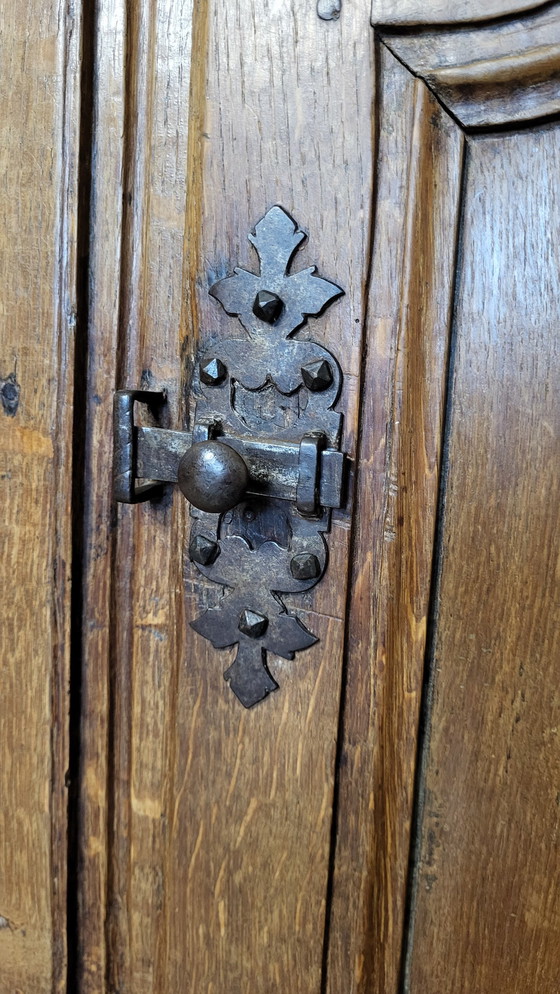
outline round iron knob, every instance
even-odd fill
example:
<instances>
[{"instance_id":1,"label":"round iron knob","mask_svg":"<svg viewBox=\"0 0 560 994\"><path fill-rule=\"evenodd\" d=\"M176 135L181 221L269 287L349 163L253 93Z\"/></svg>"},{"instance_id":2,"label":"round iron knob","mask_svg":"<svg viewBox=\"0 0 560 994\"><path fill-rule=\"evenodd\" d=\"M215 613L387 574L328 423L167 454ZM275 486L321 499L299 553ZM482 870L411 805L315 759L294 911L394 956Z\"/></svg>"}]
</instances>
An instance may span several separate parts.
<instances>
[{"instance_id":1,"label":"round iron knob","mask_svg":"<svg viewBox=\"0 0 560 994\"><path fill-rule=\"evenodd\" d=\"M249 484L249 474L246 464L241 456L227 444L216 440L194 443L181 458L178 469L178 484L182 492L189 502L202 511L217 513L225 512L238 504L243 497Z\"/></svg>"}]
</instances>

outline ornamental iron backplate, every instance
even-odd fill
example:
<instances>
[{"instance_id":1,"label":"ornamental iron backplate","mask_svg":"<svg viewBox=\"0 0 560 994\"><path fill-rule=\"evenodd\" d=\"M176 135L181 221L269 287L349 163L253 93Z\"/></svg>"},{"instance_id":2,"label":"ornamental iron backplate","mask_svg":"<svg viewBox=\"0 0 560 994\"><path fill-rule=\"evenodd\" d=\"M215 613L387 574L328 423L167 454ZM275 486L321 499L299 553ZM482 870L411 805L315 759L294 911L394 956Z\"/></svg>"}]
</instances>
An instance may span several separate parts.
<instances>
[{"instance_id":1,"label":"ornamental iron backplate","mask_svg":"<svg viewBox=\"0 0 560 994\"><path fill-rule=\"evenodd\" d=\"M192 434L134 425L134 400L156 405L163 396L134 391L119 391L115 403L115 497L128 502L147 499L161 481L176 481L191 504L190 558L205 577L223 587L220 600L190 624L217 649L237 645L236 658L224 675L242 704L250 708L278 687L266 664L269 651L287 659L318 641L295 615L287 611L280 595L306 592L322 577L328 561L324 535L329 529L331 508L342 506L345 458L339 450L343 416L333 410L340 392L343 374L330 351L310 340L292 337L312 315L318 315L343 292L339 286L316 275L315 266L291 274L289 265L306 235L282 207L273 206L248 236L260 259L259 274L240 269L211 286L209 291L229 315L238 317L246 333L243 338L217 341L199 357L191 384L197 403Z\"/></svg>"}]
</instances>

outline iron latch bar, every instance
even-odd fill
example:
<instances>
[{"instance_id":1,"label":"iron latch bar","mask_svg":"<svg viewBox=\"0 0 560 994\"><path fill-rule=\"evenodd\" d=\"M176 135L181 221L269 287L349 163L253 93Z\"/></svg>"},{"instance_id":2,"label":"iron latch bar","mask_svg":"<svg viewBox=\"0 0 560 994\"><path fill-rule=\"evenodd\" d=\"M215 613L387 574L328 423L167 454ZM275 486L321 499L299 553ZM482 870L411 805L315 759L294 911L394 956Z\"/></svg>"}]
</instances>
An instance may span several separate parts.
<instances>
[{"instance_id":1,"label":"iron latch bar","mask_svg":"<svg viewBox=\"0 0 560 994\"><path fill-rule=\"evenodd\" d=\"M318 506L334 509L342 507L345 454L333 449L317 449L324 435L298 445L215 434L210 430L207 437L222 441L241 455L248 467L250 479L246 494L296 501L299 489L310 492L310 496L305 498L305 513L315 514ZM137 427L137 478L176 484L180 460L192 444L192 433L152 427ZM313 484L306 483L308 477L313 477ZM314 483L318 477L318 488Z\"/></svg>"},{"instance_id":2,"label":"iron latch bar","mask_svg":"<svg viewBox=\"0 0 560 994\"><path fill-rule=\"evenodd\" d=\"M342 507L345 458L344 452L325 447L325 436L319 433L305 435L300 444L242 438L229 434L220 434L209 425L198 425L194 433L196 441L219 440L238 453L247 465L249 476L248 495L294 501L304 515L317 515L319 507L332 509ZM120 502L135 503L149 499L161 483L177 483L180 461L193 444L193 433L134 425L134 401L160 406L165 402L165 394L136 390L117 392L115 396L115 496Z\"/></svg>"}]
</instances>

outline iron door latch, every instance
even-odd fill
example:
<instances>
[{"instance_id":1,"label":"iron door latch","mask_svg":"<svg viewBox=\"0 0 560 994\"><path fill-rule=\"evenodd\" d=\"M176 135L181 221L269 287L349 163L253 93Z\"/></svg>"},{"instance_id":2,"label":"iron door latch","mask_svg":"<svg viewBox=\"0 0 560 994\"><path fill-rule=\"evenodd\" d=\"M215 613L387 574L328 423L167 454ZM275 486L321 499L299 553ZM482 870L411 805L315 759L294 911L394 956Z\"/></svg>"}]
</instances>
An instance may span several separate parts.
<instances>
[{"instance_id":1,"label":"iron door latch","mask_svg":"<svg viewBox=\"0 0 560 994\"><path fill-rule=\"evenodd\" d=\"M278 687L267 666L267 651L287 658L318 641L294 614L288 612L279 595L307 591L317 583L326 569L328 552L324 536L329 529L331 509L343 506L346 458L340 450L342 415L333 410L342 386L342 373L334 356L323 346L308 339L290 337L313 315L318 315L344 291L337 285L316 275L314 267L290 274L290 262L306 236L283 208L274 205L248 236L260 259L259 275L242 269L214 284L209 291L231 316L237 316L248 335L242 339L218 340L200 357L191 384L197 400L193 432L135 425L134 402L146 403L156 413L165 401L165 394L139 390L118 391L115 396L114 496L118 502L134 503L151 498L163 483L177 483L191 505L192 523L188 554L203 575L223 587L221 599L190 624L217 648L238 644L237 657L224 675L238 699L249 708Z\"/></svg>"}]
</instances>

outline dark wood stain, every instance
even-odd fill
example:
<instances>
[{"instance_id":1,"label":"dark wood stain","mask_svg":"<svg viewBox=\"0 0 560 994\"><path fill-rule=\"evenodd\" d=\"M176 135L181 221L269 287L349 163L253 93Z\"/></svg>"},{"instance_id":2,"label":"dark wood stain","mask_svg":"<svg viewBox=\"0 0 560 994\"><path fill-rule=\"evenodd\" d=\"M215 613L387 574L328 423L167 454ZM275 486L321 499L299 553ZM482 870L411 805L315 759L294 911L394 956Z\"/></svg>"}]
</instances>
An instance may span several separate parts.
<instances>
[{"instance_id":1,"label":"dark wood stain","mask_svg":"<svg viewBox=\"0 0 560 994\"><path fill-rule=\"evenodd\" d=\"M557 992L560 972L559 835L558 785L560 778L558 663L560 656L560 601L558 597L559 523L557 501L560 446L560 407L556 388L560 371L558 240L560 233L560 203L556 174L560 143L558 127L520 134L471 140L456 320L456 352L453 372L439 584L430 689L431 711L424 757L422 818L418 841L416 894L407 974L410 991L440 990Z\"/></svg>"}]
</instances>

